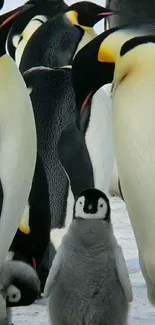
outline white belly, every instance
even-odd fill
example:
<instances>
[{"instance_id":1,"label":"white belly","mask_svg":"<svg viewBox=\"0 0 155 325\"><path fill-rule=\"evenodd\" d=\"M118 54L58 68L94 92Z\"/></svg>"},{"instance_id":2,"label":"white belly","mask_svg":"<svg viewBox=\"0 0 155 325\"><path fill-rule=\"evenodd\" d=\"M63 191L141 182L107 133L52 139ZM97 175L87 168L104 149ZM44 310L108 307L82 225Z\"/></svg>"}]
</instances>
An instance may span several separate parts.
<instances>
[{"instance_id":1,"label":"white belly","mask_svg":"<svg viewBox=\"0 0 155 325\"><path fill-rule=\"evenodd\" d=\"M108 95L104 92L103 88L97 91L92 100L91 113L89 124L85 137L86 143L89 153L93 168L94 176L95 187L106 193L108 195L109 188L111 179L114 162L114 150L113 135L112 114L111 101Z\"/></svg>"},{"instance_id":2,"label":"white belly","mask_svg":"<svg viewBox=\"0 0 155 325\"><path fill-rule=\"evenodd\" d=\"M151 286L151 292L147 292L152 303L155 303L155 280L155 85L155 73L151 80L152 71L148 71L144 78L141 74L138 78L135 70L135 75L125 79L119 86L116 91L113 101L114 133L117 165L124 197L133 228L140 254L140 260L143 273L149 290Z\"/></svg>"}]
</instances>

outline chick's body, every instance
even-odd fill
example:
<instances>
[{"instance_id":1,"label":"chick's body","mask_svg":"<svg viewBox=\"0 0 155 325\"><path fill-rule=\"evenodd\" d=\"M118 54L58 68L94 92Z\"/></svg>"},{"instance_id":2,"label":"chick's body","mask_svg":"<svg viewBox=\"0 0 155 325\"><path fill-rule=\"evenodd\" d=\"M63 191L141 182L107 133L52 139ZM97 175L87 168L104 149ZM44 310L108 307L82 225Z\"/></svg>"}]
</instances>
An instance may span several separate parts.
<instances>
[{"instance_id":1,"label":"chick's body","mask_svg":"<svg viewBox=\"0 0 155 325\"><path fill-rule=\"evenodd\" d=\"M128 302L118 277L112 243L112 238L113 234L111 225L100 220L84 220L78 219L72 222L68 232L63 239L61 247L61 258L60 266L52 286L49 301L49 307L52 324L71 325L95 325L122 325L126 324L126 320L128 309Z\"/></svg>"}]
</instances>

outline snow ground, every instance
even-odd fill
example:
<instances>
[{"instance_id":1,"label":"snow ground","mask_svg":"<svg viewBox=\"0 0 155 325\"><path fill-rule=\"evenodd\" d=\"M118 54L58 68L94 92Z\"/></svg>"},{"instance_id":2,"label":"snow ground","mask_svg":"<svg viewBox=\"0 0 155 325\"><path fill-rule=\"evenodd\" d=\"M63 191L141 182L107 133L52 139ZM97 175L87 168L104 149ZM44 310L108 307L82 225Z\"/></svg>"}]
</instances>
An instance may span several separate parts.
<instances>
[{"instance_id":1,"label":"snow ground","mask_svg":"<svg viewBox=\"0 0 155 325\"><path fill-rule=\"evenodd\" d=\"M112 216L112 220L115 234L117 239L121 246L125 257L128 268L133 289L134 300L131 304L131 309L129 315L129 325L155 325L155 310L149 303L147 298L146 287L144 280L140 271L140 267L139 266L137 248L129 218L123 201L116 197L111 199ZM28 307L24 308L15 308L13 311L13 323L16 325L45 325L49 324L47 307L46 306L46 301L40 300L34 304Z\"/></svg>"}]
</instances>

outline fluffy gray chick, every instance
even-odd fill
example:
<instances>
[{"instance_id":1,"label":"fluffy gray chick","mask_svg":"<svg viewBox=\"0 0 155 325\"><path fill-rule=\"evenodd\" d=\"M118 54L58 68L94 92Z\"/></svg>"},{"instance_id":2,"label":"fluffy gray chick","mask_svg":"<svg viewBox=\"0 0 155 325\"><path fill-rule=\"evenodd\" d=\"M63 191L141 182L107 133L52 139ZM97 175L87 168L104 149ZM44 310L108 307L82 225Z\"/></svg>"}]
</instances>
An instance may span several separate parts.
<instances>
[{"instance_id":1,"label":"fluffy gray chick","mask_svg":"<svg viewBox=\"0 0 155 325\"><path fill-rule=\"evenodd\" d=\"M127 324L127 320L129 301L132 301L132 291L129 278L124 259L121 249L114 236L110 219L110 206L108 198L100 191L96 189L89 189L82 192L75 201L73 220L57 251L45 286L44 296L49 298L49 311L51 323L55 325L123 325Z\"/></svg>"}]
</instances>

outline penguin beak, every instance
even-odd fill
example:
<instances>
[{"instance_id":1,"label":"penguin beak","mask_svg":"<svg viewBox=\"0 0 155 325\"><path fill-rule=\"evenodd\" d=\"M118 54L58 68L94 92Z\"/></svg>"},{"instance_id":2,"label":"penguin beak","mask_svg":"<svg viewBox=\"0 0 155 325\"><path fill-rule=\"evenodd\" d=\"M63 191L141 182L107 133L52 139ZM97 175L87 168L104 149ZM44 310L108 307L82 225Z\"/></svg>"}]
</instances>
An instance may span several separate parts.
<instances>
[{"instance_id":1,"label":"penguin beak","mask_svg":"<svg viewBox=\"0 0 155 325\"><path fill-rule=\"evenodd\" d=\"M113 11L109 11L105 12L102 12L97 15L97 16L101 16L106 17L111 15L115 15L116 13Z\"/></svg>"},{"instance_id":2,"label":"penguin beak","mask_svg":"<svg viewBox=\"0 0 155 325\"><path fill-rule=\"evenodd\" d=\"M93 95L93 91L90 91L90 92L87 96L83 102L82 107L81 105L80 115L81 117L89 101Z\"/></svg>"},{"instance_id":3,"label":"penguin beak","mask_svg":"<svg viewBox=\"0 0 155 325\"><path fill-rule=\"evenodd\" d=\"M4 27L6 25L13 20L21 13L31 8L33 6L31 5L22 5L24 6L20 7L21 8L12 14L10 12L10 16L8 17L1 23L0 28Z\"/></svg>"},{"instance_id":4,"label":"penguin beak","mask_svg":"<svg viewBox=\"0 0 155 325\"><path fill-rule=\"evenodd\" d=\"M28 201L29 194L31 189L36 161L36 153L37 149L36 138L36 132L35 123L32 106L24 81L15 63L11 57L7 55L5 55L0 58L0 140L0 178L2 186L3 196L0 220L0 267L2 266L23 214Z\"/></svg>"}]
</instances>

